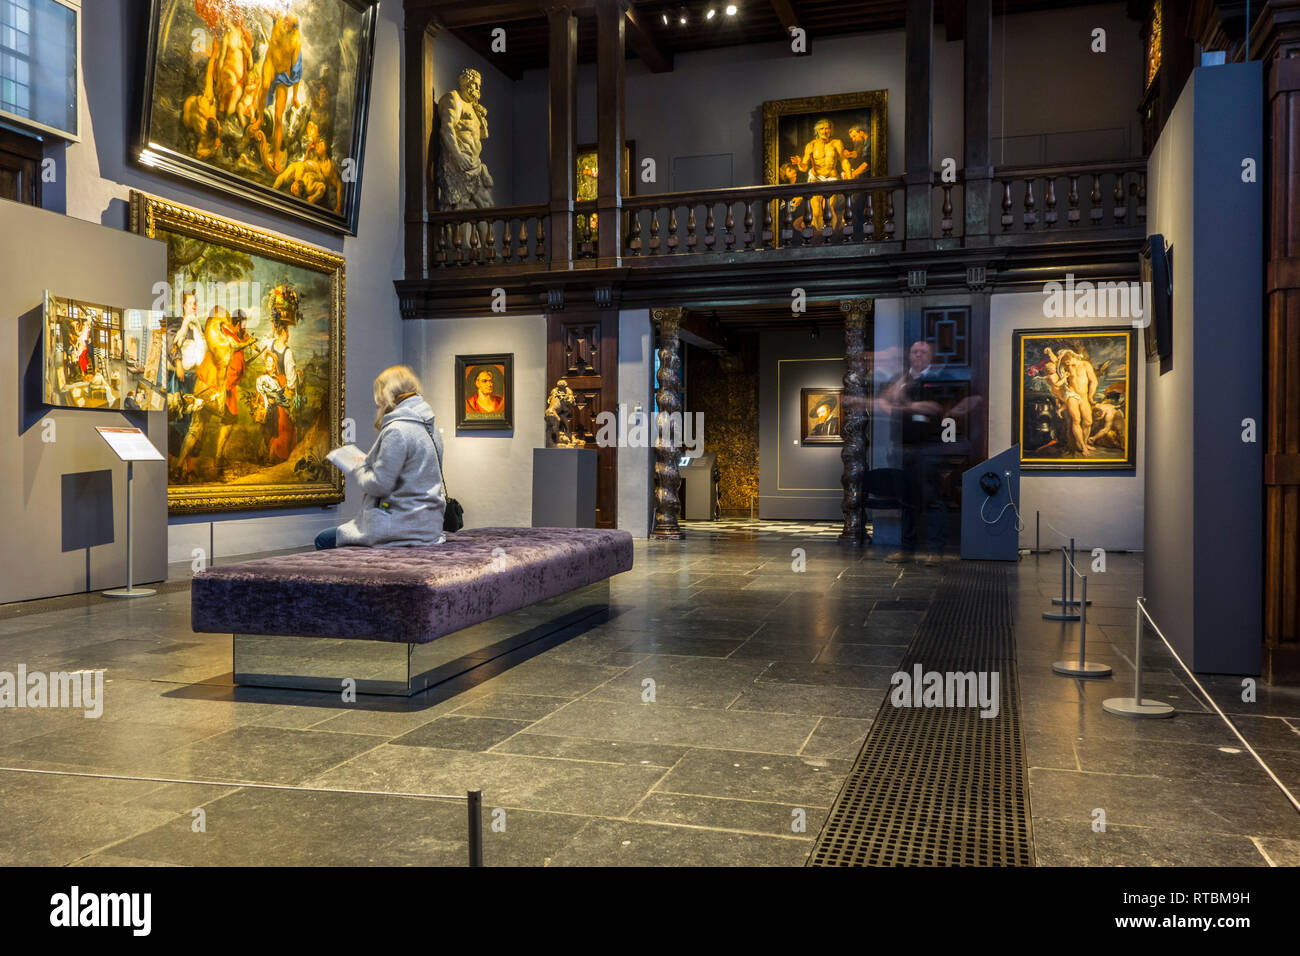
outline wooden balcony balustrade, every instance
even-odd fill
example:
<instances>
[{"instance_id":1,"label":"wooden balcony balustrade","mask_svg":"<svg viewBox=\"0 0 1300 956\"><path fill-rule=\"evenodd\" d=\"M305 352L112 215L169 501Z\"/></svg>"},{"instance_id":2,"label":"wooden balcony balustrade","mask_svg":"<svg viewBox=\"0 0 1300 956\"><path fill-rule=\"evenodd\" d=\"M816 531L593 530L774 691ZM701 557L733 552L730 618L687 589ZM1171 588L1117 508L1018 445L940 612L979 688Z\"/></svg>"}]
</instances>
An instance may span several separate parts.
<instances>
[{"instance_id":1,"label":"wooden balcony balustrade","mask_svg":"<svg viewBox=\"0 0 1300 956\"><path fill-rule=\"evenodd\" d=\"M966 181L944 182L937 174L933 184L934 213L927 236L906 235L905 180L897 176L817 184L771 185L662 193L621 199L621 267L660 266L674 259L753 253L796 260L838 249L836 256L901 251L905 240L930 240L937 251L962 246L970 224L963 219ZM988 224L979 240L984 245L1020 245L1088 237L1138 238L1146 226L1145 160L1101 163L994 168ZM557 268L547 240L553 211L545 204L427 213L432 270L463 266L508 266L518 270L543 271ZM601 227L597 201L578 201L571 212L572 265L598 266L598 235Z\"/></svg>"}]
</instances>

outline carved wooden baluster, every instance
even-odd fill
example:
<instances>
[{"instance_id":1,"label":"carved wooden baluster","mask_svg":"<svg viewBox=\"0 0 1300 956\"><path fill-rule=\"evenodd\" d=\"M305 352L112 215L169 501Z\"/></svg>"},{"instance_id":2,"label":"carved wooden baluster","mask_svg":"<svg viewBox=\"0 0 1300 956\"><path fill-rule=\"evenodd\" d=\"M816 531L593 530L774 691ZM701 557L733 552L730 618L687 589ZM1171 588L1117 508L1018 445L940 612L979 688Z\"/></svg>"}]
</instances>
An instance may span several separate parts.
<instances>
[{"instance_id":1,"label":"carved wooden baluster","mask_svg":"<svg viewBox=\"0 0 1300 956\"><path fill-rule=\"evenodd\" d=\"M434 259L441 266L449 265L446 230L445 223L438 222L431 224L435 254Z\"/></svg>"},{"instance_id":2,"label":"carved wooden baluster","mask_svg":"<svg viewBox=\"0 0 1300 956\"><path fill-rule=\"evenodd\" d=\"M1078 186L1079 175L1073 173L1070 177L1070 186L1068 196L1068 204L1067 221L1071 227L1077 226L1080 219L1080 196Z\"/></svg>"},{"instance_id":3,"label":"carved wooden baluster","mask_svg":"<svg viewBox=\"0 0 1300 956\"><path fill-rule=\"evenodd\" d=\"M694 252L698 241L696 233L697 225L694 205L688 207L687 233L686 244L687 252Z\"/></svg>"},{"instance_id":4,"label":"carved wooden baluster","mask_svg":"<svg viewBox=\"0 0 1300 956\"><path fill-rule=\"evenodd\" d=\"M854 204L852 194L843 194L845 204L843 216L842 237L842 241L847 243L852 241L855 225L853 207Z\"/></svg>"},{"instance_id":5,"label":"carved wooden baluster","mask_svg":"<svg viewBox=\"0 0 1300 956\"><path fill-rule=\"evenodd\" d=\"M677 216L677 207L675 206L670 208L670 217L668 227L669 235L667 243L669 255L675 253L679 244L679 240L677 234L679 226ZM692 211L692 223L693 221L693 209Z\"/></svg>"},{"instance_id":6,"label":"carved wooden baluster","mask_svg":"<svg viewBox=\"0 0 1300 956\"><path fill-rule=\"evenodd\" d=\"M735 231L735 227L736 223L733 211L733 206L734 200L728 199L725 205L726 211L726 215L724 219L724 243L728 252L734 248L737 238Z\"/></svg>"},{"instance_id":7,"label":"carved wooden baluster","mask_svg":"<svg viewBox=\"0 0 1300 956\"><path fill-rule=\"evenodd\" d=\"M485 257L488 264L495 264L497 257L496 221L489 221L480 225L486 225L486 230Z\"/></svg>"},{"instance_id":8,"label":"carved wooden baluster","mask_svg":"<svg viewBox=\"0 0 1300 956\"><path fill-rule=\"evenodd\" d=\"M779 240L782 246L794 245L793 230L793 226L792 201L788 198L781 202L781 223Z\"/></svg>"},{"instance_id":9,"label":"carved wooden baluster","mask_svg":"<svg viewBox=\"0 0 1300 956\"><path fill-rule=\"evenodd\" d=\"M1002 179L1003 189L1002 206L1003 212L1001 218L1002 227L1005 232L1010 230L1014 220L1011 210L1013 206L1012 191L1012 181L1009 179Z\"/></svg>"},{"instance_id":10,"label":"carved wooden baluster","mask_svg":"<svg viewBox=\"0 0 1300 956\"><path fill-rule=\"evenodd\" d=\"M864 242L870 242L874 241L875 235L875 230L873 196L872 192L867 192L865 196L865 204L863 224L864 238Z\"/></svg>"},{"instance_id":11,"label":"carved wooden baluster","mask_svg":"<svg viewBox=\"0 0 1300 956\"><path fill-rule=\"evenodd\" d=\"M1145 223L1146 219L1146 175L1144 170L1139 172L1136 191L1137 203L1136 219L1141 223Z\"/></svg>"},{"instance_id":12,"label":"carved wooden baluster","mask_svg":"<svg viewBox=\"0 0 1300 956\"><path fill-rule=\"evenodd\" d=\"M509 263L513 261L514 250L513 229L513 217L506 217L503 222L503 236L501 257L503 263Z\"/></svg>"},{"instance_id":13,"label":"carved wooden baluster","mask_svg":"<svg viewBox=\"0 0 1300 956\"><path fill-rule=\"evenodd\" d=\"M1024 224L1027 231L1032 229L1037 222L1036 209L1036 204L1033 191L1034 182L1032 177L1026 177L1025 181Z\"/></svg>"},{"instance_id":14,"label":"carved wooden baluster","mask_svg":"<svg viewBox=\"0 0 1300 956\"><path fill-rule=\"evenodd\" d=\"M1114 219L1116 225L1123 225L1127 216L1127 209L1125 191L1125 174L1121 172L1116 174L1115 184L1113 193L1114 199Z\"/></svg>"},{"instance_id":15,"label":"carved wooden baluster","mask_svg":"<svg viewBox=\"0 0 1300 956\"><path fill-rule=\"evenodd\" d=\"M763 202L763 225L760 246L762 248L772 248L774 238L773 231L773 223L772 204L768 202Z\"/></svg>"},{"instance_id":16,"label":"carved wooden baluster","mask_svg":"<svg viewBox=\"0 0 1300 956\"><path fill-rule=\"evenodd\" d=\"M529 253L528 236L528 217L521 217L519 230L517 240L517 260L522 263L527 261Z\"/></svg>"},{"instance_id":17,"label":"carved wooden baluster","mask_svg":"<svg viewBox=\"0 0 1300 956\"><path fill-rule=\"evenodd\" d=\"M942 187L943 191L942 216L941 220L942 236L947 239L952 236L953 228L953 208L951 196L952 184L945 183Z\"/></svg>"},{"instance_id":18,"label":"carved wooden baluster","mask_svg":"<svg viewBox=\"0 0 1300 956\"><path fill-rule=\"evenodd\" d=\"M650 231L651 236L650 243L650 249L652 254L658 255L661 249L660 228L658 213L658 207L652 208Z\"/></svg>"},{"instance_id":19,"label":"carved wooden baluster","mask_svg":"<svg viewBox=\"0 0 1300 956\"><path fill-rule=\"evenodd\" d=\"M704 244L707 251L712 251L716 241L716 219L714 209L714 205L711 203L706 206L707 212L705 226Z\"/></svg>"},{"instance_id":20,"label":"carved wooden baluster","mask_svg":"<svg viewBox=\"0 0 1300 956\"><path fill-rule=\"evenodd\" d=\"M1044 222L1047 228L1052 229L1056 224L1058 219L1058 215L1056 211L1057 200L1054 177L1049 177L1047 181L1047 194L1045 200L1046 210L1044 217Z\"/></svg>"},{"instance_id":21,"label":"carved wooden baluster","mask_svg":"<svg viewBox=\"0 0 1300 956\"><path fill-rule=\"evenodd\" d=\"M628 248L633 256L639 256L642 248L642 229L639 211L635 209L631 211L631 225L630 236L628 242Z\"/></svg>"},{"instance_id":22,"label":"carved wooden baluster","mask_svg":"<svg viewBox=\"0 0 1300 956\"><path fill-rule=\"evenodd\" d=\"M1091 174L1093 178L1092 189L1090 195L1091 206L1090 211L1090 220L1092 225L1096 225L1100 224L1104 211L1102 203L1102 193L1100 187L1101 175L1098 171Z\"/></svg>"},{"instance_id":23,"label":"carved wooden baluster","mask_svg":"<svg viewBox=\"0 0 1300 956\"><path fill-rule=\"evenodd\" d=\"M465 245L465 237L461 222L450 222L453 251L453 257L455 262L458 266L466 264L467 260L468 251Z\"/></svg>"},{"instance_id":24,"label":"carved wooden baluster","mask_svg":"<svg viewBox=\"0 0 1300 956\"><path fill-rule=\"evenodd\" d=\"M893 190L891 189L886 192L886 199L887 203L885 211L884 234L884 239L888 241L893 239L896 227L895 220L895 210L893 196Z\"/></svg>"},{"instance_id":25,"label":"carved wooden baluster","mask_svg":"<svg viewBox=\"0 0 1300 956\"><path fill-rule=\"evenodd\" d=\"M479 233L478 222L470 222L468 225L470 258L474 264L479 264L483 255L482 244Z\"/></svg>"},{"instance_id":26,"label":"carved wooden baluster","mask_svg":"<svg viewBox=\"0 0 1300 956\"><path fill-rule=\"evenodd\" d=\"M833 204L836 197L835 194L828 194L823 197L822 222L820 232L820 242L829 242L833 234L832 224L833 220Z\"/></svg>"},{"instance_id":27,"label":"carved wooden baluster","mask_svg":"<svg viewBox=\"0 0 1300 956\"><path fill-rule=\"evenodd\" d=\"M546 255L545 236L545 216L539 216L537 222L537 230L535 248L535 254L537 261L545 261L547 257Z\"/></svg>"}]
</instances>

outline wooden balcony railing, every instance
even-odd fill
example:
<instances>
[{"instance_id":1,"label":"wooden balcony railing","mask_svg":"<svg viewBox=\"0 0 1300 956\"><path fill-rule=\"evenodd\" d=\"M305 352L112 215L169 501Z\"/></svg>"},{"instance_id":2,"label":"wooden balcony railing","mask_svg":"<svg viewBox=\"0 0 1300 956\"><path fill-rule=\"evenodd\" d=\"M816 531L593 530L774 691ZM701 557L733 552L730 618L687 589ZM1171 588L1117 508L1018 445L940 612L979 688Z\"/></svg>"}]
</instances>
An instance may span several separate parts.
<instances>
[{"instance_id":1,"label":"wooden balcony railing","mask_svg":"<svg viewBox=\"0 0 1300 956\"><path fill-rule=\"evenodd\" d=\"M1124 162L1028 167L1000 167L995 170L1002 212L997 229L990 223L990 233L1002 235L1060 230L1063 218L1065 230L1080 228L1082 223L1091 229L1144 225L1146 218L1146 163L1142 159Z\"/></svg>"},{"instance_id":2,"label":"wooden balcony railing","mask_svg":"<svg viewBox=\"0 0 1300 956\"><path fill-rule=\"evenodd\" d=\"M965 220L967 182L934 180L929 235L906 236L906 186L901 176L816 184L772 185L664 193L622 199L622 265L631 267L676 257L782 252L798 257L797 250L813 247L886 252L901 247L904 240L932 240L937 248L952 248L963 243L1019 244L1092 234L1123 236L1146 225L1145 160L1085 164L1000 167L980 187L990 191L988 223L979 223L979 239L967 235L975 226ZM432 267L505 266L528 269L552 268L547 236L551 229L551 210L546 204L428 213ZM597 260L601 225L597 201L580 201L572 212L573 261Z\"/></svg>"}]
</instances>

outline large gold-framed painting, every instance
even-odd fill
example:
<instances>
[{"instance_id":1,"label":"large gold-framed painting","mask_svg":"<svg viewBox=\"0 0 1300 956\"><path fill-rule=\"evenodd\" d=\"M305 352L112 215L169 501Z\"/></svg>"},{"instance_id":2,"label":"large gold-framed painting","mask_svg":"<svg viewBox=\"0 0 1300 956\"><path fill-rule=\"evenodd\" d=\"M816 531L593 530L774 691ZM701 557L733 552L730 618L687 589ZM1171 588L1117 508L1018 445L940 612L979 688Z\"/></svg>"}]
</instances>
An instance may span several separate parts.
<instances>
[{"instance_id":1,"label":"large gold-framed painting","mask_svg":"<svg viewBox=\"0 0 1300 956\"><path fill-rule=\"evenodd\" d=\"M343 474L325 461L325 455L343 442L345 285L344 259L336 254L132 190L132 231L167 242L168 277L155 288L154 309L167 316L168 508L174 514L340 503L344 496Z\"/></svg>"},{"instance_id":2,"label":"large gold-framed painting","mask_svg":"<svg viewBox=\"0 0 1300 956\"><path fill-rule=\"evenodd\" d=\"M838 183L887 175L887 130L888 90L869 91L769 101L763 103L764 182L768 184ZM796 230L823 228L826 199L812 195L790 201L791 222ZM845 201L837 197L831 204L832 228L839 229L844 224ZM883 190L874 201L877 238L882 235L884 215ZM865 201L855 197L853 212L860 230Z\"/></svg>"},{"instance_id":3,"label":"large gold-framed painting","mask_svg":"<svg viewBox=\"0 0 1300 956\"><path fill-rule=\"evenodd\" d=\"M1136 331L1131 327L1014 330L1013 334L1012 433L1020 449L1020 463L1023 470L1133 470L1136 466Z\"/></svg>"},{"instance_id":4,"label":"large gold-framed painting","mask_svg":"<svg viewBox=\"0 0 1300 956\"><path fill-rule=\"evenodd\" d=\"M374 0L151 0L151 18L137 156L140 163L341 232L356 234L374 34Z\"/></svg>"}]
</instances>

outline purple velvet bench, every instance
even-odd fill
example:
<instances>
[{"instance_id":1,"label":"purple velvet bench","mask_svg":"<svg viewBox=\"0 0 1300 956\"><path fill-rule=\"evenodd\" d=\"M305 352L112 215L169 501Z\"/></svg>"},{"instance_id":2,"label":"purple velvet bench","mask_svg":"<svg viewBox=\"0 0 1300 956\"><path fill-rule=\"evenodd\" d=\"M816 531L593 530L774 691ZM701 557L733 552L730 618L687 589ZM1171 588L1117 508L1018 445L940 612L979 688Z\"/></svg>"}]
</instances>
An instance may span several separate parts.
<instances>
[{"instance_id":1,"label":"purple velvet bench","mask_svg":"<svg viewBox=\"0 0 1300 956\"><path fill-rule=\"evenodd\" d=\"M525 645L582 625L608 613L608 578L633 567L632 535L620 530L549 528L479 528L448 535L444 545L418 548L350 548L293 554L210 568L194 576L191 595L191 619L194 632L234 634L234 677L237 684L339 691L345 678L354 680L357 692L409 696Z\"/></svg>"}]
</instances>

